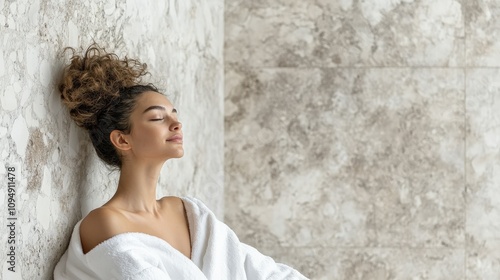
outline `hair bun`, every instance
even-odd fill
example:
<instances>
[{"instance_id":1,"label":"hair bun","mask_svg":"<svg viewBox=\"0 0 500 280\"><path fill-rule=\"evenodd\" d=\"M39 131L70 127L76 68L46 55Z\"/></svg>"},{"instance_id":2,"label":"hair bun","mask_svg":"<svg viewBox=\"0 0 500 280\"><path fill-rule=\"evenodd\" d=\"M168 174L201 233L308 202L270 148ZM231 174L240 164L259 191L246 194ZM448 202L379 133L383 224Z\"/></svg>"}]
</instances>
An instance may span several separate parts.
<instances>
[{"instance_id":1,"label":"hair bun","mask_svg":"<svg viewBox=\"0 0 500 280\"><path fill-rule=\"evenodd\" d=\"M116 100L120 98L120 90L126 88L131 87L140 83L140 78L146 74L146 64L142 64L138 60L125 58L120 60L114 53L107 53L101 48L94 43L86 51L83 55L75 54L74 48L65 48L72 51L71 63L64 70L63 76L59 88L63 102L68 109L71 117L78 126L89 129L97 125L99 113L103 111Z\"/></svg>"}]
</instances>

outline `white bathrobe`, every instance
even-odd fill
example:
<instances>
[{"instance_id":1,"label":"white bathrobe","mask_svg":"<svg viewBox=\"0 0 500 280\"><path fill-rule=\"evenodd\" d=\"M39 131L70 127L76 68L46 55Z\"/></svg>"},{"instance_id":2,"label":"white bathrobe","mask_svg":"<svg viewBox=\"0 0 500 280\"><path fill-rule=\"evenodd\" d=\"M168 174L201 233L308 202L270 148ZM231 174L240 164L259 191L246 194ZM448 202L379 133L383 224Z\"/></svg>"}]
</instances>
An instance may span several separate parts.
<instances>
[{"instance_id":1,"label":"white bathrobe","mask_svg":"<svg viewBox=\"0 0 500 280\"><path fill-rule=\"evenodd\" d=\"M199 200L192 198L182 198L185 206L190 229L192 245L191 260L162 239L148 234L133 232L119 234L101 243L86 254L83 254L79 232L80 221L75 225L68 248L56 266L54 272L54 279L91 279L150 280L187 279L191 280L204 279L230 280L257 279L307 279L297 271L283 264L275 263L273 259L263 255L255 249L239 241L234 232L223 223L219 221L211 211Z\"/></svg>"}]
</instances>

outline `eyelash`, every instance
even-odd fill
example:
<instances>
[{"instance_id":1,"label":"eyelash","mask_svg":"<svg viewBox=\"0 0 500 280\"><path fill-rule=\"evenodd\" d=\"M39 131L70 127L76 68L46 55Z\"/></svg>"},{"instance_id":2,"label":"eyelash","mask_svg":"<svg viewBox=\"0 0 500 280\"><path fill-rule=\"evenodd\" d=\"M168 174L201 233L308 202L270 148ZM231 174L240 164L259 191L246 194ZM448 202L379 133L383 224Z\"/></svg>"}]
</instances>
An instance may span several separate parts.
<instances>
[{"instance_id":1,"label":"eyelash","mask_svg":"<svg viewBox=\"0 0 500 280\"><path fill-rule=\"evenodd\" d=\"M155 119L151 119L150 121L160 121L165 119L163 118L159 118ZM178 114L178 111L175 107L172 112Z\"/></svg>"}]
</instances>

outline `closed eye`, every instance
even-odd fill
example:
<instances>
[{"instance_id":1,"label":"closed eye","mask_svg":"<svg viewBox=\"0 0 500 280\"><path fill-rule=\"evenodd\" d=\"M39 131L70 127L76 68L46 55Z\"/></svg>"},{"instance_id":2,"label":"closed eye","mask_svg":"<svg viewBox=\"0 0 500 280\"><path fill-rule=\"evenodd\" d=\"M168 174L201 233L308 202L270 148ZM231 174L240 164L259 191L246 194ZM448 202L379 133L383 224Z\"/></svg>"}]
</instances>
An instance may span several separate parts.
<instances>
[{"instance_id":1,"label":"closed eye","mask_svg":"<svg viewBox=\"0 0 500 280\"><path fill-rule=\"evenodd\" d=\"M164 112L165 108L161 106L152 106L148 108L144 113L150 110L163 110ZM153 118L155 119L151 119L148 121L162 121L166 118ZM172 113L173 113L177 114L178 112L176 108L174 108L172 109Z\"/></svg>"}]
</instances>

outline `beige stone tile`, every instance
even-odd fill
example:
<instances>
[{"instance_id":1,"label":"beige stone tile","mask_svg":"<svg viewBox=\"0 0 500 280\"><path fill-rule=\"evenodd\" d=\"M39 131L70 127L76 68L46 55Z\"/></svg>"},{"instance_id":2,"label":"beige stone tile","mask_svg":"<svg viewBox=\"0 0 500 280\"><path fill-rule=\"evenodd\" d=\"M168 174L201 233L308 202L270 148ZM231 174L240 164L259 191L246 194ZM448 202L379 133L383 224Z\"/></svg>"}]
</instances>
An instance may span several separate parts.
<instances>
[{"instance_id":1,"label":"beige stone tile","mask_svg":"<svg viewBox=\"0 0 500 280\"><path fill-rule=\"evenodd\" d=\"M496 279L500 279L500 239L490 239L488 242L476 240L473 237L469 236L466 250L467 254L466 273L468 280Z\"/></svg>"},{"instance_id":2,"label":"beige stone tile","mask_svg":"<svg viewBox=\"0 0 500 280\"><path fill-rule=\"evenodd\" d=\"M310 1L253 1L233 0L225 2L225 62L257 67L316 67L359 66L459 66L464 64L464 22L462 14L462 0L425 1L330 1L318 0Z\"/></svg>"},{"instance_id":3,"label":"beige stone tile","mask_svg":"<svg viewBox=\"0 0 500 280\"><path fill-rule=\"evenodd\" d=\"M467 115L467 148L466 152L467 206L466 228L468 257L467 267L469 279L496 279L500 277L500 256L499 252L500 246L500 133L500 94L500 83L498 79L500 69L472 69L467 72L467 101L466 105Z\"/></svg>"},{"instance_id":4,"label":"beige stone tile","mask_svg":"<svg viewBox=\"0 0 500 280\"><path fill-rule=\"evenodd\" d=\"M465 32L466 36L466 44L465 48L466 52L466 66L500 66L500 42L498 39L500 35L500 20L498 16L500 13L500 2L496 1L476 0L478 1L464 1Z\"/></svg>"},{"instance_id":5,"label":"beige stone tile","mask_svg":"<svg viewBox=\"0 0 500 280\"><path fill-rule=\"evenodd\" d=\"M369 189L357 183L352 171L353 165L349 151L361 148L361 144L344 135L362 128L353 126L338 116L342 114L352 115L357 112L349 112L351 105L356 105L355 98L347 93L351 90L355 77L351 72L335 74L315 70L264 70L257 73L227 73L241 82L233 88L225 87L230 96L226 98L226 108L233 107L232 111L226 109L226 147L225 164L226 206L229 210L225 220L245 239L249 238L261 244L277 241L282 244L320 246L326 242L333 244L342 243L361 246L368 244L374 239L373 226L373 209L371 205Z\"/></svg>"}]
</instances>

